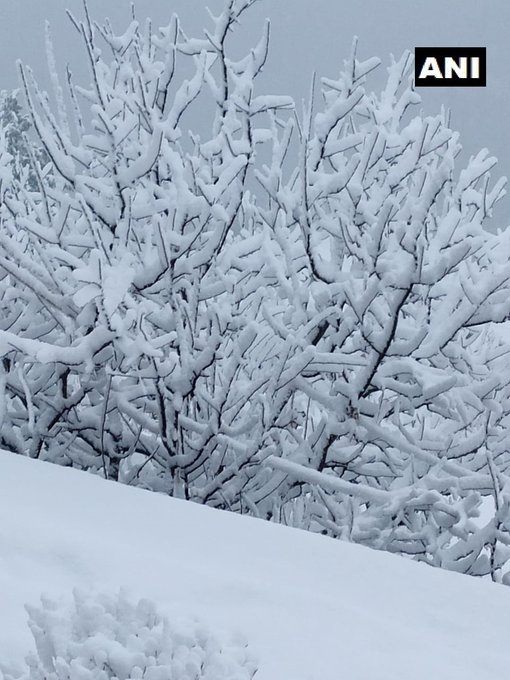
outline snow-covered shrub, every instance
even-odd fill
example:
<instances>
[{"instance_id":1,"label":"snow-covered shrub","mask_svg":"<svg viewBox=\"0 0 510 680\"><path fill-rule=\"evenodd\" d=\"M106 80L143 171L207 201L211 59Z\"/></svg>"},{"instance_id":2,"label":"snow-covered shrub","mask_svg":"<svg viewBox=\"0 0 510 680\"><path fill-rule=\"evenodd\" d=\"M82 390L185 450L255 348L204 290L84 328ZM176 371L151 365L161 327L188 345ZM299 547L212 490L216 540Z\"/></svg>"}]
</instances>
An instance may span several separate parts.
<instances>
[{"instance_id":1,"label":"snow-covered shrub","mask_svg":"<svg viewBox=\"0 0 510 680\"><path fill-rule=\"evenodd\" d=\"M256 672L256 667L244 644L226 642L202 625L191 621L171 621L159 612L151 601L131 602L123 593L115 597L107 595L93 596L75 592L72 608L61 606L42 597L42 607L27 606L30 627L37 650L26 657L27 669L17 680L250 680ZM9 675L5 675L6 680L12 680Z\"/></svg>"}]
</instances>

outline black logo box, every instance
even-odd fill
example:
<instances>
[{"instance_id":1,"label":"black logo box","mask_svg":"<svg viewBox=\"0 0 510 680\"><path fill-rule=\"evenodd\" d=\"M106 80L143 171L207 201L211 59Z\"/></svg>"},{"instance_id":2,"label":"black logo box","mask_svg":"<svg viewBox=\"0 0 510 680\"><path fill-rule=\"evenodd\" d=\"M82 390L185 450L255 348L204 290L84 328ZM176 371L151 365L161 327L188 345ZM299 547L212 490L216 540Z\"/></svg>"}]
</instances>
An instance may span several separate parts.
<instances>
[{"instance_id":1,"label":"black logo box","mask_svg":"<svg viewBox=\"0 0 510 680\"><path fill-rule=\"evenodd\" d=\"M415 47L415 86L420 87L486 87L486 47ZM450 78L437 78L430 76L423 78L419 77L423 67L427 58L435 58L442 72L445 57L450 57L457 61L462 57L468 57L468 73L469 71L470 57L479 57L479 77L474 78L469 75L467 78L461 78L455 74Z\"/></svg>"}]
</instances>

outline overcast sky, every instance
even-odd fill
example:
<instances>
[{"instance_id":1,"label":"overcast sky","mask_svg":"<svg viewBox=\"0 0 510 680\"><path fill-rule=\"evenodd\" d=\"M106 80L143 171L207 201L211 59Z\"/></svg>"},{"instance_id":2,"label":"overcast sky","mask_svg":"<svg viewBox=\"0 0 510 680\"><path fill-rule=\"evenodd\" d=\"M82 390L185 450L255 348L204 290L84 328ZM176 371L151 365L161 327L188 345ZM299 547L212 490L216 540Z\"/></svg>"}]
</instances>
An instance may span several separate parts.
<instances>
[{"instance_id":1,"label":"overcast sky","mask_svg":"<svg viewBox=\"0 0 510 680\"><path fill-rule=\"evenodd\" d=\"M244 46L257 39L265 16L271 18L272 32L270 59L264 74L266 91L281 94L290 94L299 99L307 95L312 72L334 78L348 54L353 36L358 34L360 41L359 53L361 57L378 56L386 62L391 52L398 57L404 49L422 45L463 46L486 46L488 51L487 88L421 89L424 112L434 114L443 103L452 109L452 127L459 130L464 147L470 155L485 146L500 159L498 176L504 174L510 178L510 54L508 48L508 36L510 28L510 0L328 0L261 0L245 18L240 38ZM58 60L71 62L78 82L88 82L77 34L71 26L65 14L65 7L81 17L82 0L0 0L0 58L2 65L0 89L10 89L18 86L15 62L18 58L33 67L41 81L45 84L44 19L50 19ZM166 25L172 12L177 12L187 33L197 35L208 24L207 5L214 11L223 5L222 0L140 0L136 4L139 17L151 16L156 25ZM130 20L130 0L88 0L93 18L101 20L108 16L120 33ZM497 214L497 226L510 224L510 198L506 197Z\"/></svg>"}]
</instances>

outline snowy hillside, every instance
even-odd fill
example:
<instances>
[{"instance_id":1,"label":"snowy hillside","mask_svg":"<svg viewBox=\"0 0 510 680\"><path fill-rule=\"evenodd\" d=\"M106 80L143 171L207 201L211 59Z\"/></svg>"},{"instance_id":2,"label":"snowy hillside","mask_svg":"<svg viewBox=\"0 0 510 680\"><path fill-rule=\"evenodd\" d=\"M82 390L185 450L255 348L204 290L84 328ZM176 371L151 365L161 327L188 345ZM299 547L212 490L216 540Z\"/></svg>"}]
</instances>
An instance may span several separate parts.
<instances>
[{"instance_id":1,"label":"snowy hillside","mask_svg":"<svg viewBox=\"0 0 510 680\"><path fill-rule=\"evenodd\" d=\"M150 597L162 611L197 616L215 629L245 636L260 665L256 680L482 680L501 680L509 674L510 588L433 568L391 555L301 531L224 512L105 481L86 474L2 452L0 456L0 659L5 663L21 660L31 644L23 603L37 603L41 594L70 597L73 586L113 593L123 586L135 597Z\"/></svg>"}]
</instances>

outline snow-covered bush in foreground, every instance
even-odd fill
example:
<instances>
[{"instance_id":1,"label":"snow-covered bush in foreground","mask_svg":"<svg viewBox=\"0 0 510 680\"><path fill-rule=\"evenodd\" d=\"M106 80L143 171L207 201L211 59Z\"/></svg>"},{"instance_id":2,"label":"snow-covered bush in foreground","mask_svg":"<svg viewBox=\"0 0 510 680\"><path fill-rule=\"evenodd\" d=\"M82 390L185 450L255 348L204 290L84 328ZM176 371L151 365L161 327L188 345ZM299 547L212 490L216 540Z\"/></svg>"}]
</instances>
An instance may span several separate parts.
<instances>
[{"instance_id":1,"label":"snow-covered bush in foreground","mask_svg":"<svg viewBox=\"0 0 510 680\"><path fill-rule=\"evenodd\" d=\"M41 598L42 604L40 608L28 606L29 624L36 644L36 652L27 656L27 670L18 680L250 680L256 672L256 667L244 646L225 642L202 625L191 622L172 622L157 611L153 603L145 599L135 604L122 593L118 596L91 596L75 592L72 609ZM5 680L13 680L12 676L4 675Z\"/></svg>"}]
</instances>

